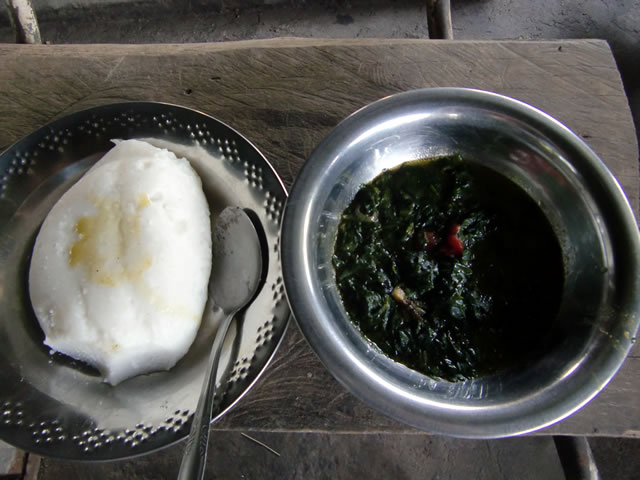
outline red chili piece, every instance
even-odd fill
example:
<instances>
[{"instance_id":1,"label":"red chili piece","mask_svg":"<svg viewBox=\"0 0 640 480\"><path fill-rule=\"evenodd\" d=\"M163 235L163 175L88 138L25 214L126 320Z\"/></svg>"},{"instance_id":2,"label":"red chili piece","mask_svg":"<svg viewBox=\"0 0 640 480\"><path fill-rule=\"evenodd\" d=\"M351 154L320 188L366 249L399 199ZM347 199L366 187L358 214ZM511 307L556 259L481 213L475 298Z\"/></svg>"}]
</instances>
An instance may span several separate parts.
<instances>
[{"instance_id":1,"label":"red chili piece","mask_svg":"<svg viewBox=\"0 0 640 480\"><path fill-rule=\"evenodd\" d=\"M436 233L428 231L423 233L426 241L426 248L427 252L431 253L435 251L443 255L449 256L460 257L462 256L464 249L464 245L457 235L460 229L460 225L454 223L448 230L445 238L443 239L439 237Z\"/></svg>"},{"instance_id":2,"label":"red chili piece","mask_svg":"<svg viewBox=\"0 0 640 480\"><path fill-rule=\"evenodd\" d=\"M445 255L457 257L461 257L464 250L464 246L461 240L456 236L459 231L461 225L455 224L449 228L448 234L444 243L440 248L440 252Z\"/></svg>"}]
</instances>

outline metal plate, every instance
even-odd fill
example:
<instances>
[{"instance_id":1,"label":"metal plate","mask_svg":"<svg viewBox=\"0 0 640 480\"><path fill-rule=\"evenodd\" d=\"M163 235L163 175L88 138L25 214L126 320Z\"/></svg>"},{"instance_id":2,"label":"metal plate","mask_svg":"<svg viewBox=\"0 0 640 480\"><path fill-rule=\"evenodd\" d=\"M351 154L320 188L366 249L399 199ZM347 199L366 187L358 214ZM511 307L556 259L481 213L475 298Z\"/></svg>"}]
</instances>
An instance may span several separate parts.
<instances>
[{"instance_id":1,"label":"metal plate","mask_svg":"<svg viewBox=\"0 0 640 480\"><path fill-rule=\"evenodd\" d=\"M279 256L279 235L281 215L286 198L285 188L270 164L248 140L226 125L205 114L182 107L156 103L136 102L103 106L75 113L45 126L12 146L0 156L0 233L0 438L20 448L43 455L74 460L112 460L144 454L177 442L188 434L191 416L196 407L208 355L219 317L213 305L208 305L198 336L185 357L171 370L134 377L114 387L104 383L95 369L48 349L42 342L43 336L29 301L27 276L32 248L39 226L57 199L94 163L112 146L111 139L140 138L187 158L201 177L213 219L225 206L236 205L252 210L264 229L265 262L268 266L265 285L254 302L232 326L224 346L220 363L221 393L214 411L214 420L222 415L245 394L266 367L276 350L288 323L289 307L285 298Z\"/></svg>"}]
</instances>

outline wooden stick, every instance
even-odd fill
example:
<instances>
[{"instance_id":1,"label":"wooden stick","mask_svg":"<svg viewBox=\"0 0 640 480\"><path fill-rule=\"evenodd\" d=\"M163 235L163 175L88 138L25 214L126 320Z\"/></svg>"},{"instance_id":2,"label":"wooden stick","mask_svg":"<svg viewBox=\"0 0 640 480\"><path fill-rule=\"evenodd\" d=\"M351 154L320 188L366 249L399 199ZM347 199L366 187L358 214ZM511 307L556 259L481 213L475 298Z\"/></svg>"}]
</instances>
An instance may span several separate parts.
<instances>
[{"instance_id":1,"label":"wooden stick","mask_svg":"<svg viewBox=\"0 0 640 480\"><path fill-rule=\"evenodd\" d=\"M429 33L429 37L433 39L453 39L453 32L451 15L450 0L427 0L427 14Z\"/></svg>"},{"instance_id":2,"label":"wooden stick","mask_svg":"<svg viewBox=\"0 0 640 480\"><path fill-rule=\"evenodd\" d=\"M262 442L242 432L241 431L241 435L250 440L263 447L275 455L279 457L280 457L280 453L279 453L273 449Z\"/></svg>"},{"instance_id":3,"label":"wooden stick","mask_svg":"<svg viewBox=\"0 0 640 480\"><path fill-rule=\"evenodd\" d=\"M15 33L17 43L38 44L42 43L38 24L31 0L6 0L6 4Z\"/></svg>"}]
</instances>

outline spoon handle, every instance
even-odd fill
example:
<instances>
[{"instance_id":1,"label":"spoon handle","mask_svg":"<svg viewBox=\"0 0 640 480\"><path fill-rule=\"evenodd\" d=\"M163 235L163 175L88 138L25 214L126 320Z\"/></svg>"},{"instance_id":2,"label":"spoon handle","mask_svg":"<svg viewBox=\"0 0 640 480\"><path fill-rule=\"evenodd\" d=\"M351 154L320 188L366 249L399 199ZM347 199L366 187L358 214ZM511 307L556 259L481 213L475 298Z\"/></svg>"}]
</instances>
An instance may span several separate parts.
<instances>
[{"instance_id":1,"label":"spoon handle","mask_svg":"<svg viewBox=\"0 0 640 480\"><path fill-rule=\"evenodd\" d=\"M209 362L205 376L204 383L193 418L190 432L178 474L178 480L198 480L203 478L206 460L210 426L214 396L216 389L216 379L220 355L223 343L235 312L225 317L221 323L216 334L210 355Z\"/></svg>"}]
</instances>

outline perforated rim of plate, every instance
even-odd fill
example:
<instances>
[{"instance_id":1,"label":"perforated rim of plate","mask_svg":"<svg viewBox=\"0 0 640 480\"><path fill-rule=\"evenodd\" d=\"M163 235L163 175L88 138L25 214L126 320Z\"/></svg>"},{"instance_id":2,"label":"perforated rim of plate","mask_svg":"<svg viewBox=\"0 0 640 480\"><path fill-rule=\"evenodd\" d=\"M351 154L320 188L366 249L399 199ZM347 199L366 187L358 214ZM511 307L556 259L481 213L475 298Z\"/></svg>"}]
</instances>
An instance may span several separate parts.
<instances>
[{"instance_id":1,"label":"perforated rim of plate","mask_svg":"<svg viewBox=\"0 0 640 480\"><path fill-rule=\"evenodd\" d=\"M16 143L0 155L0 270L4 287L0 299L0 430L0 438L20 448L50 457L90 461L121 459L148 453L175 443L188 435L191 416L196 405L213 330L203 327L187 355L172 370L134 378L114 387L107 385L90 369L59 354L54 354L41 342L42 335L29 303L26 277L32 245L39 226L54 201L111 147L111 138L142 138L188 158L200 174L206 194L222 198L221 205L212 206L212 214L230 203L253 210L263 227L268 270L265 284L257 298L237 323L240 327L223 352L223 385L214 414L214 419L220 418L250 389L271 360L286 330L290 313L284 293L279 254L279 229L287 192L276 172L260 152L243 136L225 124L201 112L173 105L148 102L133 102L107 105L77 112L48 124Z\"/></svg>"}]
</instances>

